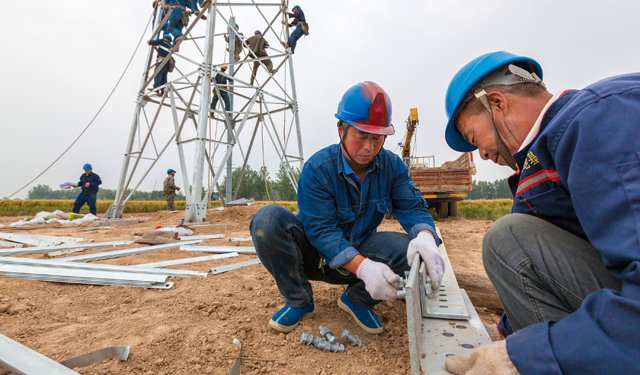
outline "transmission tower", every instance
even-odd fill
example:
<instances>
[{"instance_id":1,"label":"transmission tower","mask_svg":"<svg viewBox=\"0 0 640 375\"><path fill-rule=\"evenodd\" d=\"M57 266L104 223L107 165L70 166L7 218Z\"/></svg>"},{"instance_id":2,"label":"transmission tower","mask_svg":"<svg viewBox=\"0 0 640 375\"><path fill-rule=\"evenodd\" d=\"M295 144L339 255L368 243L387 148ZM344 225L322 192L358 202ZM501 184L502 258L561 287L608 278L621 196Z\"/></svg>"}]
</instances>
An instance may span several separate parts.
<instances>
[{"instance_id":1,"label":"transmission tower","mask_svg":"<svg viewBox=\"0 0 640 375\"><path fill-rule=\"evenodd\" d=\"M235 199L259 129L266 133L296 191L297 185L291 165L297 162L301 168L304 162L292 54L284 49L284 43L289 37L287 14L288 0L271 2L252 0L242 2L209 0L205 1L198 17L192 17L183 38L178 39L158 68L153 60L154 50L150 45L142 76L114 203L105 214L106 219L121 218L126 204L171 144L177 147L184 195L187 202L184 223L204 222L211 190L216 189L223 203ZM260 30L269 43L269 57L257 57L247 46L244 38L234 29L235 23L242 23L244 30ZM176 60L176 67L165 86L149 91L156 73L168 62L171 56ZM213 91L220 99L223 91L228 91L232 111L209 109ZM162 28L169 18L169 13L162 19L162 3L156 8L154 27L150 39L162 38ZM234 189L232 185L232 156L237 149L242 161L241 174ZM234 53L236 37L240 39L242 46L241 58L235 62ZM226 199L224 199L218 181L223 174L227 176ZM229 85L218 85L215 79L217 74L229 78ZM256 61L259 66L254 82L250 85L251 71ZM266 59L272 59L274 70L269 72L265 64ZM252 130L250 137L243 135L246 128ZM193 164L188 165L189 153L193 154ZM223 72L222 66L229 66L228 72ZM164 95L158 94L164 87Z\"/></svg>"}]
</instances>

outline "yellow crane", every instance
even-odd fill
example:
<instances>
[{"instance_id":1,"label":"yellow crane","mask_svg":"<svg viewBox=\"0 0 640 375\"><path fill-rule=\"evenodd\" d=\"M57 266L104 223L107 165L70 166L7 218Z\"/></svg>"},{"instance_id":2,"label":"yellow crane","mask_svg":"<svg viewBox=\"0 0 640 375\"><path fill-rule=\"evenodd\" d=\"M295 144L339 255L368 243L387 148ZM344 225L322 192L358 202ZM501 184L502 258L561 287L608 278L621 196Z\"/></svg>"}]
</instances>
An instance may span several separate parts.
<instances>
[{"instance_id":1,"label":"yellow crane","mask_svg":"<svg viewBox=\"0 0 640 375\"><path fill-rule=\"evenodd\" d=\"M417 125L419 124L417 108L410 108L410 115L407 120L406 125L407 131L405 139L402 150L402 159L407 166L407 167L411 167L411 159L410 155L411 151L411 141Z\"/></svg>"}]
</instances>

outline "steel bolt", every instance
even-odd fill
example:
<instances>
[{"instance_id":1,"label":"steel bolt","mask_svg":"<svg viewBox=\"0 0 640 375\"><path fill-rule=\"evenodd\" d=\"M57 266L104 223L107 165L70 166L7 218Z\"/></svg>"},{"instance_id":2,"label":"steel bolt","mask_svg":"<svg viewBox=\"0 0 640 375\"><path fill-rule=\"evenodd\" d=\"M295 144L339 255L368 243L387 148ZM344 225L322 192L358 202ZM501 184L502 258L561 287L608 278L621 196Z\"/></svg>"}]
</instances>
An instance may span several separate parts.
<instances>
[{"instance_id":1,"label":"steel bolt","mask_svg":"<svg viewBox=\"0 0 640 375\"><path fill-rule=\"evenodd\" d=\"M324 326L320 325L319 328L320 335L326 339L332 344L337 344L338 340L334 335L333 337L333 333L331 330Z\"/></svg>"},{"instance_id":2,"label":"steel bolt","mask_svg":"<svg viewBox=\"0 0 640 375\"><path fill-rule=\"evenodd\" d=\"M337 343L333 344L328 341L322 340L316 347L324 352L343 353L344 351L344 346L343 344L339 344Z\"/></svg>"},{"instance_id":3,"label":"steel bolt","mask_svg":"<svg viewBox=\"0 0 640 375\"><path fill-rule=\"evenodd\" d=\"M312 345L317 347L321 341L321 337L314 337L314 335L307 335L307 334L303 332L300 339L301 344L305 345L307 346Z\"/></svg>"},{"instance_id":4,"label":"steel bolt","mask_svg":"<svg viewBox=\"0 0 640 375\"><path fill-rule=\"evenodd\" d=\"M362 346L366 346L358 336L359 335L352 336L347 329L345 329L342 334L341 336L343 340L346 340L350 342L351 346L355 347L356 346L360 345Z\"/></svg>"}]
</instances>

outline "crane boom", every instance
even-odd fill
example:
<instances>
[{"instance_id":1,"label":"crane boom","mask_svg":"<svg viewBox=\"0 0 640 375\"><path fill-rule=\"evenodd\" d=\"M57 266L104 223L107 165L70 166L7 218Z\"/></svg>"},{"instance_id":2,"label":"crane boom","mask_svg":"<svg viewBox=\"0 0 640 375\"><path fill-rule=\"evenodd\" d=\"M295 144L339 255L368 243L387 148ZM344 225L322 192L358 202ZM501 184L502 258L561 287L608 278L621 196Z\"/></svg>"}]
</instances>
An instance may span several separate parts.
<instances>
[{"instance_id":1,"label":"crane boom","mask_svg":"<svg viewBox=\"0 0 640 375\"><path fill-rule=\"evenodd\" d=\"M407 132L403 146L402 153L402 158L407 167L410 167L411 162L410 161L411 145L411 141L417 125L419 125L417 108L410 108L410 115L407 120L406 124Z\"/></svg>"}]
</instances>

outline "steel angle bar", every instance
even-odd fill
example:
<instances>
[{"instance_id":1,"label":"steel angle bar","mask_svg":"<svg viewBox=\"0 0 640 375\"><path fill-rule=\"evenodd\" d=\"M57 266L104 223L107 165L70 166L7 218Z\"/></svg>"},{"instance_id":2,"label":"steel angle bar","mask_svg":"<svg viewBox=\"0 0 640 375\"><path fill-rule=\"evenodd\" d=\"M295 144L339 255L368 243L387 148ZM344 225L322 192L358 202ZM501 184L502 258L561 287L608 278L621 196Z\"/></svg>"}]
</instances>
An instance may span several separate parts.
<instances>
[{"instance_id":1,"label":"steel angle bar","mask_svg":"<svg viewBox=\"0 0 640 375\"><path fill-rule=\"evenodd\" d=\"M197 257L182 259L153 263L142 264L129 267L146 268L162 268L177 265L188 264L213 260L235 257L239 256L237 252L232 252L234 253L230 253L208 256ZM207 273L200 273L198 274L206 277Z\"/></svg>"},{"instance_id":2,"label":"steel angle bar","mask_svg":"<svg viewBox=\"0 0 640 375\"><path fill-rule=\"evenodd\" d=\"M252 237L247 237L245 238L230 238L230 241L233 242L237 242L252 241Z\"/></svg>"},{"instance_id":3,"label":"steel angle bar","mask_svg":"<svg viewBox=\"0 0 640 375\"><path fill-rule=\"evenodd\" d=\"M232 252L243 253L256 253L255 248L253 247L226 246L181 246L180 250L194 251L198 252L221 253L228 253Z\"/></svg>"},{"instance_id":4,"label":"steel angle bar","mask_svg":"<svg viewBox=\"0 0 640 375\"><path fill-rule=\"evenodd\" d=\"M24 244L36 246L52 246L59 245L63 243L63 241L47 239L42 239L28 235L21 234L5 233L0 233L0 239L8 240Z\"/></svg>"},{"instance_id":5,"label":"steel angle bar","mask_svg":"<svg viewBox=\"0 0 640 375\"><path fill-rule=\"evenodd\" d=\"M248 266L261 263L260 259L254 259L246 261L232 264L219 267L212 268L211 270L213 274L218 274L226 272L246 266Z\"/></svg>"},{"instance_id":6,"label":"steel angle bar","mask_svg":"<svg viewBox=\"0 0 640 375\"><path fill-rule=\"evenodd\" d=\"M420 257L414 257L412 266L403 289L404 293L404 298L406 303L407 321L410 361L412 374L420 374L420 369L419 356L422 351L421 344L422 346L422 323L420 282L419 277Z\"/></svg>"},{"instance_id":7,"label":"steel angle bar","mask_svg":"<svg viewBox=\"0 0 640 375\"><path fill-rule=\"evenodd\" d=\"M19 250L0 250L0 256L19 255L31 254L35 254L54 251L59 250L64 250L82 248L93 248L114 247L128 245L134 242L132 241L112 241L110 242L97 243L83 244L74 244L55 246L36 247L28 248L23 248Z\"/></svg>"},{"instance_id":8,"label":"steel angle bar","mask_svg":"<svg viewBox=\"0 0 640 375\"><path fill-rule=\"evenodd\" d=\"M146 247L128 249L106 252L91 254L69 257L59 259L51 260L53 262L89 262L108 259L140 254L176 247L187 245L191 245L202 242L201 240L191 240L193 241L188 241L157 245Z\"/></svg>"},{"instance_id":9,"label":"steel angle bar","mask_svg":"<svg viewBox=\"0 0 640 375\"><path fill-rule=\"evenodd\" d=\"M226 236L223 234L213 234L211 235L207 235L187 236L179 236L180 240L191 240L202 239L200 240L209 239L216 239L223 238Z\"/></svg>"},{"instance_id":10,"label":"steel angle bar","mask_svg":"<svg viewBox=\"0 0 640 375\"><path fill-rule=\"evenodd\" d=\"M59 241L64 243L69 242L76 242L87 241L93 242L93 240L91 239L79 238L71 237L55 236L41 235L31 234L25 235L27 234L23 234L19 236L23 236L31 238L44 240Z\"/></svg>"},{"instance_id":11,"label":"steel angle bar","mask_svg":"<svg viewBox=\"0 0 640 375\"><path fill-rule=\"evenodd\" d=\"M114 358L122 361L127 360L129 354L130 348L129 346L111 346L78 356L61 361L59 363L71 369L85 367L105 360Z\"/></svg>"},{"instance_id":12,"label":"steel angle bar","mask_svg":"<svg viewBox=\"0 0 640 375\"><path fill-rule=\"evenodd\" d=\"M450 374L445 367L445 363L446 357L450 355L467 354L471 354L475 348L493 343L491 339L467 295L465 291L461 290L462 296L467 309L470 314L470 319L463 321L458 321L453 326L448 320L425 318L421 320L424 327L421 338L421 351L417 357L411 357L412 365L414 359L419 360L421 371L425 374L441 375ZM412 366L412 373L417 375L421 373L414 371Z\"/></svg>"},{"instance_id":13,"label":"steel angle bar","mask_svg":"<svg viewBox=\"0 0 640 375\"><path fill-rule=\"evenodd\" d=\"M0 247L7 247L22 248L23 246L23 244L13 242L1 241L0 242Z\"/></svg>"},{"instance_id":14,"label":"steel angle bar","mask_svg":"<svg viewBox=\"0 0 640 375\"><path fill-rule=\"evenodd\" d=\"M15 374L22 375L36 375L40 374L55 375L80 375L80 374L51 359L24 346L12 340L5 336L0 334L0 366Z\"/></svg>"},{"instance_id":15,"label":"steel angle bar","mask_svg":"<svg viewBox=\"0 0 640 375\"><path fill-rule=\"evenodd\" d=\"M197 271L165 269L161 270L152 268L146 269L134 268L137 266L126 266L102 264L81 263L67 262L53 262L46 260L35 259L17 258L0 257L0 264L20 265L46 267L58 269L67 269L86 270L131 273L142 274L151 274L169 276L187 276L202 275Z\"/></svg>"},{"instance_id":16,"label":"steel angle bar","mask_svg":"<svg viewBox=\"0 0 640 375\"><path fill-rule=\"evenodd\" d=\"M445 319L469 319L469 313L465 304L444 244L443 242L440 246L440 251L445 263L445 268L444 273L439 291L433 295L433 298L423 298L422 316ZM437 234L441 237L439 229L437 227Z\"/></svg>"},{"instance_id":17,"label":"steel angle bar","mask_svg":"<svg viewBox=\"0 0 640 375\"><path fill-rule=\"evenodd\" d=\"M0 264L0 275L30 280L98 285L117 285L168 289L174 283L166 283L167 275L157 275L147 274L118 272L68 269L56 269L49 267Z\"/></svg>"}]
</instances>

